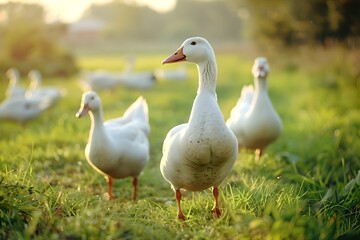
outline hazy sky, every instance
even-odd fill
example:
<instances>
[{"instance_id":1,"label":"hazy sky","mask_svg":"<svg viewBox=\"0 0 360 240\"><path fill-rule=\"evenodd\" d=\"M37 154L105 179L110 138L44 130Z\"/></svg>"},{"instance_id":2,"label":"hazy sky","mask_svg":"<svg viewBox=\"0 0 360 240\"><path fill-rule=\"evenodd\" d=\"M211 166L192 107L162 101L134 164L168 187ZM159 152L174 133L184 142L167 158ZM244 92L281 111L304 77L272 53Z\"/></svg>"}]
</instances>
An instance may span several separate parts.
<instances>
[{"instance_id":1,"label":"hazy sky","mask_svg":"<svg viewBox=\"0 0 360 240\"><path fill-rule=\"evenodd\" d=\"M83 12L93 3L99 4L113 1L111 0L16 0L12 2L37 3L44 6L44 8L48 13L47 19L51 21L54 20L60 20L66 22L72 22L78 20ZM126 0L130 2L134 1L142 5L146 5L157 11L163 12L171 9L175 6L176 0ZM0 0L0 3L11 2L8 0Z\"/></svg>"}]
</instances>

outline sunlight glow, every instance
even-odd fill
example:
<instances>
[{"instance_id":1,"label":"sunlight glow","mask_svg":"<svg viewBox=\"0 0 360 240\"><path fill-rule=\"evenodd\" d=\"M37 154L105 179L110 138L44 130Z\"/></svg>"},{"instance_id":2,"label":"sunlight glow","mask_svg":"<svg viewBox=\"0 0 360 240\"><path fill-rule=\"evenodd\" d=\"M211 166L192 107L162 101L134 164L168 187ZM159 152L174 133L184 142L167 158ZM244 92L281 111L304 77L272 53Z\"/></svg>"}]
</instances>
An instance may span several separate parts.
<instances>
[{"instance_id":1,"label":"sunlight glow","mask_svg":"<svg viewBox=\"0 0 360 240\"><path fill-rule=\"evenodd\" d=\"M95 4L99 4L111 2L111 0L60 0L17 0L12 2L33 3L37 3L43 6L47 14L47 21L54 21L58 20L69 23L74 22L80 19L83 13L90 5ZM165 12L170 10L174 8L177 0L131 0L141 5L145 5L159 12ZM0 4L1 3L11 2L12 1L6 0L0 0Z\"/></svg>"},{"instance_id":2,"label":"sunlight glow","mask_svg":"<svg viewBox=\"0 0 360 240\"><path fill-rule=\"evenodd\" d=\"M159 12L164 12L172 10L175 6L176 4L176 0L135 0L138 4L142 5L146 5L155 10Z\"/></svg>"}]
</instances>

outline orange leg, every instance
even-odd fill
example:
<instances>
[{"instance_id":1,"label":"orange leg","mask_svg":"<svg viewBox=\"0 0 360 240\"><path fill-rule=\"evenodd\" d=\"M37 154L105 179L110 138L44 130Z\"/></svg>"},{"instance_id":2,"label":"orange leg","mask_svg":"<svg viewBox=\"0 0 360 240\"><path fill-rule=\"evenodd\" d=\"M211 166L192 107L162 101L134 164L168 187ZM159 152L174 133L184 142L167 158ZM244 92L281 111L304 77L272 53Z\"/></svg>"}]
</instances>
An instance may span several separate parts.
<instances>
[{"instance_id":1,"label":"orange leg","mask_svg":"<svg viewBox=\"0 0 360 240\"><path fill-rule=\"evenodd\" d=\"M133 177L133 183L132 181L133 189L132 199L135 201L137 196L137 184L138 180L137 182L137 177Z\"/></svg>"},{"instance_id":2,"label":"orange leg","mask_svg":"<svg viewBox=\"0 0 360 240\"><path fill-rule=\"evenodd\" d=\"M108 176L108 191L109 199L115 199L115 195L114 197L112 189L113 181L112 177Z\"/></svg>"},{"instance_id":3,"label":"orange leg","mask_svg":"<svg viewBox=\"0 0 360 240\"><path fill-rule=\"evenodd\" d=\"M178 219L185 220L185 217L182 212L180 204L181 198L181 194L180 190L176 190L175 196L176 196L177 203L178 207L178 216L177 214Z\"/></svg>"},{"instance_id":4,"label":"orange leg","mask_svg":"<svg viewBox=\"0 0 360 240\"><path fill-rule=\"evenodd\" d=\"M214 206L212 210L217 216L218 217L222 216L221 215L221 213L218 202L218 196L219 194L218 189L217 187L213 187L213 195L215 200L214 202Z\"/></svg>"}]
</instances>

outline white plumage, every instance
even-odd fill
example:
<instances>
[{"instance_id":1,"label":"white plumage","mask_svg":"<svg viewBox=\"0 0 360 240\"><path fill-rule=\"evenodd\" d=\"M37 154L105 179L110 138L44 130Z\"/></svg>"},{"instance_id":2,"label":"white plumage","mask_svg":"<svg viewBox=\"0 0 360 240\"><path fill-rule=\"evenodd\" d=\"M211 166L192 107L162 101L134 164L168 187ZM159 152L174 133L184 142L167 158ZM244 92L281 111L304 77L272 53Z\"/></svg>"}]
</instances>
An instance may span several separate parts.
<instances>
[{"instance_id":1,"label":"white plumage","mask_svg":"<svg viewBox=\"0 0 360 240\"><path fill-rule=\"evenodd\" d=\"M123 87L144 90L148 89L154 86L156 82L156 78L152 72L135 72L134 69L135 58L129 55L126 59L126 64L124 69L120 72L112 72L101 70L91 72L89 71L85 71L81 74L80 79L81 88L86 91L92 90L94 91L109 90L113 90L118 87Z\"/></svg>"},{"instance_id":2,"label":"white plumage","mask_svg":"<svg viewBox=\"0 0 360 240\"><path fill-rule=\"evenodd\" d=\"M42 78L41 73L37 70L31 70L28 74L28 76L30 80L31 81L29 86L26 91L26 98L31 99L47 99L46 101L50 102L51 105L55 104L58 101L65 95L65 90L57 87L51 86L45 86L47 87L42 86Z\"/></svg>"},{"instance_id":3,"label":"white plumage","mask_svg":"<svg viewBox=\"0 0 360 240\"><path fill-rule=\"evenodd\" d=\"M117 84L128 88L132 88L144 90L148 89L154 86L156 82L156 78L154 74L151 72L125 72L127 73L115 74L114 75L114 79L116 80Z\"/></svg>"},{"instance_id":4,"label":"white plumage","mask_svg":"<svg viewBox=\"0 0 360 240\"><path fill-rule=\"evenodd\" d=\"M19 98L24 98L25 96L25 94L26 88L23 87L19 85L20 78L20 74L18 70L15 68L11 68L7 70L6 74L9 79L9 83L5 93L7 99L21 97Z\"/></svg>"},{"instance_id":5,"label":"white plumage","mask_svg":"<svg viewBox=\"0 0 360 240\"><path fill-rule=\"evenodd\" d=\"M229 118L226 123L235 134L238 140L239 148L253 149L257 151L257 155L260 156L266 147L272 142L278 138L282 130L282 124L281 120L273 106L268 95L267 86L267 77L270 70L266 58L260 57L255 59L252 71L254 78L254 88L251 85L243 87L240 98L232 110Z\"/></svg>"},{"instance_id":6,"label":"white plumage","mask_svg":"<svg viewBox=\"0 0 360 240\"><path fill-rule=\"evenodd\" d=\"M43 97L31 98L26 96L26 89L18 85L20 78L20 74L16 68L12 68L7 71L7 75L10 80L8 87L6 91L6 97L0 104L0 119L14 121L24 125L27 122L39 116L43 112L51 106L52 102L47 98Z\"/></svg>"},{"instance_id":7,"label":"white plumage","mask_svg":"<svg viewBox=\"0 0 360 240\"><path fill-rule=\"evenodd\" d=\"M88 161L91 166L103 175L107 176L109 187L108 193L110 198L114 198L112 191L112 178L133 177L133 199L136 200L137 188L137 178L144 168L149 159L149 146L148 135L150 131L150 127L148 121L148 107L146 101L143 97L139 97L128 109L122 117L113 119L103 122L101 101L96 92L91 91L83 94L82 99L81 107L76 115L77 117L81 117L89 113L91 120L91 126L88 143L85 150L85 154Z\"/></svg>"},{"instance_id":8,"label":"white plumage","mask_svg":"<svg viewBox=\"0 0 360 240\"><path fill-rule=\"evenodd\" d=\"M50 106L50 102L44 100L38 101L40 100L35 100L23 98L12 98L6 99L0 104L0 119L4 120L8 120L15 121L19 123L24 124L29 121L37 117Z\"/></svg>"},{"instance_id":9,"label":"white plumage","mask_svg":"<svg viewBox=\"0 0 360 240\"><path fill-rule=\"evenodd\" d=\"M160 166L161 172L163 176L172 186L176 194L176 198L178 205L178 219L185 219L180 205L181 195L180 189L192 191L200 191L212 187L215 201L213 211L218 216L222 215L218 203L218 187L231 170L237 158L238 150L236 137L226 125L221 111L217 102L216 89L217 67L214 53L212 48L206 39L198 37L194 37L186 40L176 52L163 61L163 63L168 63L184 61L192 62L197 64L199 75L199 85L196 98L195 98L188 123L179 125L170 130L164 141L163 148L163 155Z\"/></svg>"},{"instance_id":10,"label":"white plumage","mask_svg":"<svg viewBox=\"0 0 360 240\"><path fill-rule=\"evenodd\" d=\"M87 71L83 71L80 76L80 82L81 88L85 91L92 91L113 90L117 87L118 83L115 78L113 74L105 71L101 71L99 70L97 71L92 71L94 72Z\"/></svg>"}]
</instances>

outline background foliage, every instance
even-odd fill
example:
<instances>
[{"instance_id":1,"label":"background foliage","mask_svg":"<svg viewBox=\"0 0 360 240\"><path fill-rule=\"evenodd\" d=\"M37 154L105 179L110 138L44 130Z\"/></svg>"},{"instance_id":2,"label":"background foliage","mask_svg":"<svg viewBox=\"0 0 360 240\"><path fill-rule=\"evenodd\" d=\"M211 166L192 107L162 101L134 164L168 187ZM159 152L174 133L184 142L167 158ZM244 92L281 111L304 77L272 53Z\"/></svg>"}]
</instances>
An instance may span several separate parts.
<instances>
[{"instance_id":1,"label":"background foliage","mask_svg":"<svg viewBox=\"0 0 360 240\"><path fill-rule=\"evenodd\" d=\"M96 42L86 36L75 44L68 41L68 36L71 25L55 22L50 23L46 22L44 9L39 5L13 2L5 3L0 5L1 18L0 23L0 46L2 50L0 56L0 69L3 73L8 67L17 66L24 74L32 68L38 68L46 75L71 75L77 71L75 55L73 51L79 49L107 49L111 52L115 48L130 49L158 49L184 38L196 35L210 39L215 44L219 44L228 49L246 44L254 44L268 48L291 47L311 44L328 46L340 43L352 48L359 46L360 18L357 10L360 6L359 1L353 0L338 1L334 0L296 1L275 0L267 1L257 0L253 1L241 0L212 0L208 1L188 0L177 1L175 9L166 13L159 13L146 7L137 6L133 1L116 0L105 4L94 4L83 14L82 19L96 19L104 25Z\"/></svg>"},{"instance_id":2,"label":"background foliage","mask_svg":"<svg viewBox=\"0 0 360 240\"><path fill-rule=\"evenodd\" d=\"M294 46L309 43L313 44L326 45L334 43L334 41L346 43L354 48L354 44L359 44L360 28L360 16L357 11L360 7L360 2L355 0L346 0L342 1L336 0L315 0L311 1L281 0L264 1L260 0L251 1L245 0L228 0L237 8L248 12L251 26L252 37L253 37L263 44L276 44L279 46Z\"/></svg>"},{"instance_id":3,"label":"background foliage","mask_svg":"<svg viewBox=\"0 0 360 240\"><path fill-rule=\"evenodd\" d=\"M52 75L67 76L74 74L77 70L74 57L72 53L61 45L59 40L60 36L64 34L66 28L61 24L46 24L44 16L44 11L42 7L36 4L27 4L10 2L0 5L0 12L4 18L0 22L0 46L2 50L0 54L0 70L3 74L9 67L16 67L24 74L35 68L39 70L46 76Z\"/></svg>"}]
</instances>

